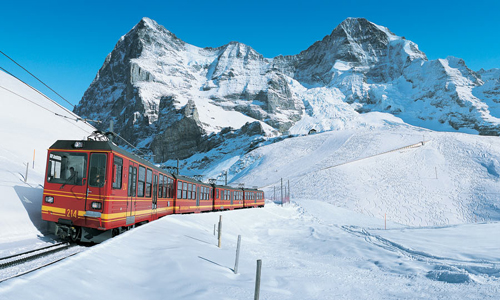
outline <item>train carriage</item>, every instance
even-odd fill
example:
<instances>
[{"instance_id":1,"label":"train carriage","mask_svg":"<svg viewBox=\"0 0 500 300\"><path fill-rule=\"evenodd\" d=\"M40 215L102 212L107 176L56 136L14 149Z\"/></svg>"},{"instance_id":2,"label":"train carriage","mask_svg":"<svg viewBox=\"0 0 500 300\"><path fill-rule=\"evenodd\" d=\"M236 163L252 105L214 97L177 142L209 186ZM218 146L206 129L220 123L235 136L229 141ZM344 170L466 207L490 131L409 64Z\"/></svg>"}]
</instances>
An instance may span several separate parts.
<instances>
[{"instance_id":1,"label":"train carriage","mask_svg":"<svg viewBox=\"0 0 500 300\"><path fill-rule=\"evenodd\" d=\"M42 205L42 219L48 222L55 234L64 239L98 242L143 223L149 222L172 213L196 213L217 210L264 206L263 191L207 184L188 177L170 174L147 161L124 150L109 141L85 140L87 141L57 141L48 149L47 164Z\"/></svg>"},{"instance_id":2,"label":"train carriage","mask_svg":"<svg viewBox=\"0 0 500 300\"><path fill-rule=\"evenodd\" d=\"M148 162L126 151L107 141L58 141L48 149L47 166L43 196L42 213L42 219L52 223L54 232L62 237L93 241L105 238L102 234L113 228L112 234L116 234L136 224L151 221L163 216L173 213L174 193L174 178ZM161 179L161 188L165 187L165 192L158 193Z\"/></svg>"},{"instance_id":3,"label":"train carriage","mask_svg":"<svg viewBox=\"0 0 500 300\"><path fill-rule=\"evenodd\" d=\"M174 175L176 180L176 196L174 213L197 213L205 211L211 211L213 208L212 185L206 184L189 177L178 175Z\"/></svg>"},{"instance_id":4,"label":"train carriage","mask_svg":"<svg viewBox=\"0 0 500 300\"><path fill-rule=\"evenodd\" d=\"M240 188L236 188L228 186L218 185L213 185L214 189L214 199L213 210L232 210L236 208L243 208L243 190Z\"/></svg>"},{"instance_id":5,"label":"train carriage","mask_svg":"<svg viewBox=\"0 0 500 300\"><path fill-rule=\"evenodd\" d=\"M263 207L265 202L264 195L263 191L256 189L243 188L243 198L244 206L245 208L254 207Z\"/></svg>"}]
</instances>

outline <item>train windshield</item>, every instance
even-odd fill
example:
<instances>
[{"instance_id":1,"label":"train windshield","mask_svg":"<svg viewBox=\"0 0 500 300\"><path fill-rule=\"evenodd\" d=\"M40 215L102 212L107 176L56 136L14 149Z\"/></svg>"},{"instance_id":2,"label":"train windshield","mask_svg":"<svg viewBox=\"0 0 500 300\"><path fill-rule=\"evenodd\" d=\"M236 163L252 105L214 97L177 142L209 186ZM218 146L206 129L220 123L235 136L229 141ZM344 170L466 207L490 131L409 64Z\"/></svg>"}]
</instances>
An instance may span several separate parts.
<instances>
[{"instance_id":1,"label":"train windshield","mask_svg":"<svg viewBox=\"0 0 500 300\"><path fill-rule=\"evenodd\" d=\"M61 152L51 152L49 158L49 163L47 175L47 181L50 183L57 183L69 185L82 185L83 181L82 179L86 177L87 154L83 153Z\"/></svg>"}]
</instances>

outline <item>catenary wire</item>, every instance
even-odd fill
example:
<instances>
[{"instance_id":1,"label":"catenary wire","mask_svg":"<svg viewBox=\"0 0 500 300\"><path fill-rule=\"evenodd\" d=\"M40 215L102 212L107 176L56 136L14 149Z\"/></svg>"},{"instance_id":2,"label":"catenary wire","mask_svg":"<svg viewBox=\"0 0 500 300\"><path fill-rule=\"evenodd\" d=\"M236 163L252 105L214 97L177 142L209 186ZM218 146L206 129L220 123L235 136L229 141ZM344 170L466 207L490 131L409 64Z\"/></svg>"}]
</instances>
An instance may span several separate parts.
<instances>
[{"instance_id":1,"label":"catenary wire","mask_svg":"<svg viewBox=\"0 0 500 300\"><path fill-rule=\"evenodd\" d=\"M49 89L57 95L71 106L73 107L75 106L66 99L41 80L13 59L3 52L1 50L0 53L6 57L17 65L33 77Z\"/></svg>"},{"instance_id":2,"label":"catenary wire","mask_svg":"<svg viewBox=\"0 0 500 300\"><path fill-rule=\"evenodd\" d=\"M8 71L1 67L0 68L2 70L12 76L39 94L59 107L64 110L75 116L74 118L70 118L70 117L59 114L44 107L17 93L2 86L0 86L3 89L41 108L60 117L77 122L81 120L93 128L97 129L87 121L101 123L101 121L81 118L61 105L44 94L25 82L14 75ZM4 55L43 84L60 97L67 102L73 107L75 106L70 103L63 97L39 79L30 72L4 53L5 52L0 51L0 53ZM135 149L144 156L148 156L142 151L133 145L124 138L117 133L113 132L116 136L123 140L126 144Z\"/></svg>"}]
</instances>

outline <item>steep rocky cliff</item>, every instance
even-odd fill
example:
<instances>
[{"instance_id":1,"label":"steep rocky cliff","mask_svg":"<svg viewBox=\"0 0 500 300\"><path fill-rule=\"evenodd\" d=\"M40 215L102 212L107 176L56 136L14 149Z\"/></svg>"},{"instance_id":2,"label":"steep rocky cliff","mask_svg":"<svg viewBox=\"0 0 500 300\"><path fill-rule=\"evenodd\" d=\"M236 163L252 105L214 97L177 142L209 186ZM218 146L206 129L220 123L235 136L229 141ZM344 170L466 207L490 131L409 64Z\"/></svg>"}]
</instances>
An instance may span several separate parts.
<instances>
[{"instance_id":1,"label":"steep rocky cliff","mask_svg":"<svg viewBox=\"0 0 500 300\"><path fill-rule=\"evenodd\" d=\"M151 19L143 18L134 28L120 39L74 111L79 115L103 121L102 129L106 129L110 120L114 120L116 132L136 145L153 152L156 161L188 157L199 152L206 152L232 137L227 134L245 126L259 129L250 131L255 139L279 135L284 132L304 133L313 128L321 131L349 127L357 115L372 112L391 113L410 124L437 130L455 130L474 133L496 135L500 134L500 76L498 70L474 72L468 68L463 60L452 57L430 61L416 44L392 33L389 29L360 18L349 18L336 27L332 33L297 55L266 59L249 46L234 41L219 48L201 48L187 44Z\"/></svg>"}]
</instances>

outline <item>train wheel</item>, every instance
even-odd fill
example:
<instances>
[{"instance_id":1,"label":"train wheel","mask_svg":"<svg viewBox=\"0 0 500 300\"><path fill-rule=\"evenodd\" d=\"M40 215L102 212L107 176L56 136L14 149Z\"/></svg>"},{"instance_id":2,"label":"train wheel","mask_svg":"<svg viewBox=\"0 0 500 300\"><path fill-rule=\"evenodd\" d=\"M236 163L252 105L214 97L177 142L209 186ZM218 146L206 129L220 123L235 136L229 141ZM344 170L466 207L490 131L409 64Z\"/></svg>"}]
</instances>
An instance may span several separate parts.
<instances>
[{"instance_id":1,"label":"train wheel","mask_svg":"<svg viewBox=\"0 0 500 300\"><path fill-rule=\"evenodd\" d=\"M72 242L76 242L80 241L81 237L81 232L82 234L81 227L71 227L70 230L70 238Z\"/></svg>"}]
</instances>

